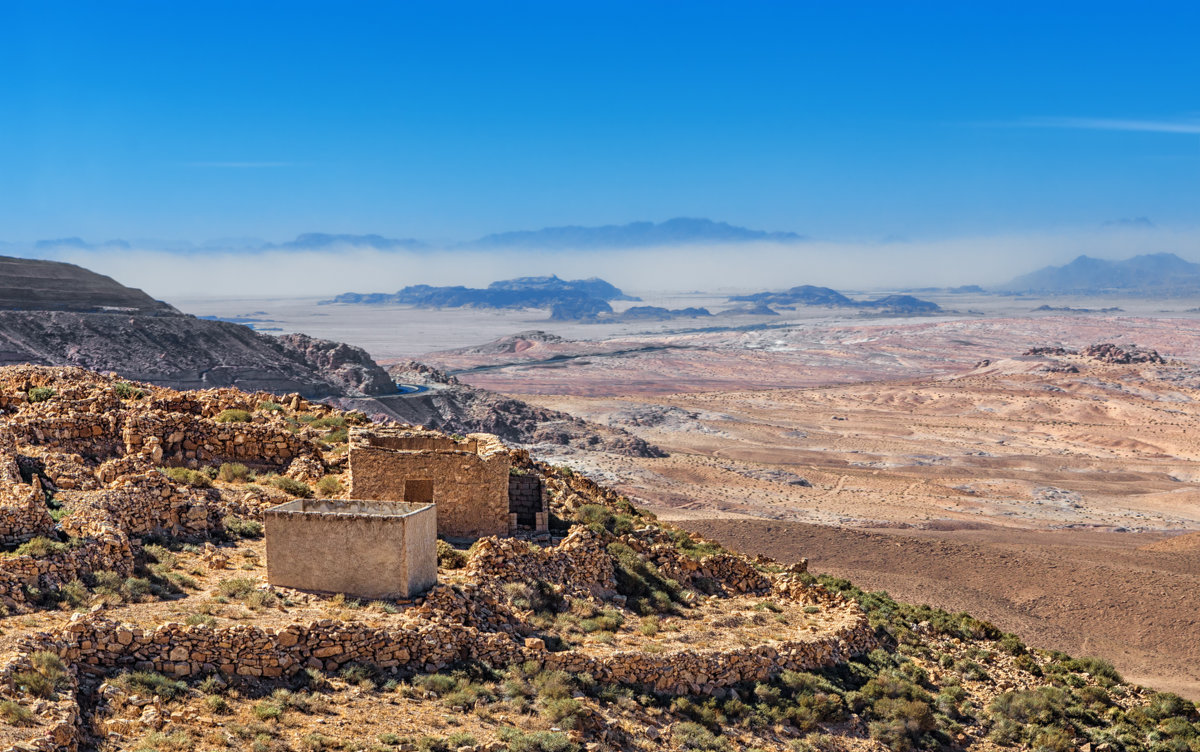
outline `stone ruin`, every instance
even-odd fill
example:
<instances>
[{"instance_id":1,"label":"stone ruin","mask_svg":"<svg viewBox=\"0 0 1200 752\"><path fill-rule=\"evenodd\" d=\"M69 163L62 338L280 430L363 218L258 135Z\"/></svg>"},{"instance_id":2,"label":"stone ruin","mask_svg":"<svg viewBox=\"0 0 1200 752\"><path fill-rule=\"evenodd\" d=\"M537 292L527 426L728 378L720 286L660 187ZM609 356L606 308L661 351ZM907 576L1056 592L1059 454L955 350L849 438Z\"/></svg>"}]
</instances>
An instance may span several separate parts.
<instances>
[{"instance_id":1,"label":"stone ruin","mask_svg":"<svg viewBox=\"0 0 1200 752\"><path fill-rule=\"evenodd\" d=\"M356 500L298 499L264 511L268 580L272 585L307 590L340 593L364 599L406 599L428 590L437 581L436 514L433 505Z\"/></svg>"},{"instance_id":2,"label":"stone ruin","mask_svg":"<svg viewBox=\"0 0 1200 752\"><path fill-rule=\"evenodd\" d=\"M509 535L523 529L543 531L548 530L548 497L540 477L513 467L513 454L492 434L477 434L459 438L419 429L371 426L351 429L349 441L350 496L355 499L404 502L436 505L437 533L452 538L474 538Z\"/></svg>"}]
</instances>

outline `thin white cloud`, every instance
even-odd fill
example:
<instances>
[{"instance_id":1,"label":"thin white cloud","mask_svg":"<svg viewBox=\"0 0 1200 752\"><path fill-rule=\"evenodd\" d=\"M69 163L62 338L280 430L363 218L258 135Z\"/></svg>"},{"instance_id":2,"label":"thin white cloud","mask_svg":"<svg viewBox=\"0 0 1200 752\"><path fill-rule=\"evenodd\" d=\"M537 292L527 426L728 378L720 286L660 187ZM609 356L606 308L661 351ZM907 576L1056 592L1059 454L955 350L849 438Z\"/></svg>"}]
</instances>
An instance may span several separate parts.
<instances>
[{"instance_id":1,"label":"thin white cloud","mask_svg":"<svg viewBox=\"0 0 1200 752\"><path fill-rule=\"evenodd\" d=\"M1057 117L1040 117L1020 121L1017 125L1024 127L1029 127L1140 132L1176 134L1200 134L1200 120L1147 120Z\"/></svg>"},{"instance_id":2,"label":"thin white cloud","mask_svg":"<svg viewBox=\"0 0 1200 752\"><path fill-rule=\"evenodd\" d=\"M216 161L214 162L185 162L182 166L193 167L224 168L265 168L288 167L294 166L298 163L288 162L238 162L234 161L224 162Z\"/></svg>"}]
</instances>

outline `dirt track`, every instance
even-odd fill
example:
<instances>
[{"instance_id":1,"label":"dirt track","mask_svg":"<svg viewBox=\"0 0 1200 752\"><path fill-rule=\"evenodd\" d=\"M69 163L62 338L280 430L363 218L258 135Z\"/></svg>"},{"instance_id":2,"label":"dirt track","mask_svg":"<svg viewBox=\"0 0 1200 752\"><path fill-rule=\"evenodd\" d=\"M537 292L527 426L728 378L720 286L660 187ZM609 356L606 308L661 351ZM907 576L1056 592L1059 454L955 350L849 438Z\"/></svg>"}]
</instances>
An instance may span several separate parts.
<instances>
[{"instance_id":1,"label":"dirt track","mask_svg":"<svg viewBox=\"0 0 1200 752\"><path fill-rule=\"evenodd\" d=\"M1070 531L1051 532L1000 530L910 531L867 531L763 520L695 520L678 523L742 552L768 555L788 563L807 556L811 571L849 578L862 588L886 590L899 599L970 612L1022 637L1033 646L1107 657L1132 680L1200 700L1200 542L1195 534L1165 541L1162 536Z\"/></svg>"}]
</instances>

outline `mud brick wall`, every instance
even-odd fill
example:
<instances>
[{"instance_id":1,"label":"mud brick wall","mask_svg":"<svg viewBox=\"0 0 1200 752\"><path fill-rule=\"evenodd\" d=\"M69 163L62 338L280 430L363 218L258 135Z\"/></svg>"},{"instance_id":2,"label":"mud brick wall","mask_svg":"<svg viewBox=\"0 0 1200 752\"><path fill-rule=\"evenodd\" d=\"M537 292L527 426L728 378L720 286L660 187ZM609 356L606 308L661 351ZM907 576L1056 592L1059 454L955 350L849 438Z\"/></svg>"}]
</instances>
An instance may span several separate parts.
<instances>
[{"instance_id":1,"label":"mud brick wall","mask_svg":"<svg viewBox=\"0 0 1200 752\"><path fill-rule=\"evenodd\" d=\"M307 500L301 499L278 506L264 513L268 575L268 582L277 586L345 594L364 599L409 598L430 588L437 580L436 537L436 513L432 505L410 505L393 502L367 502L351 500Z\"/></svg>"},{"instance_id":2,"label":"mud brick wall","mask_svg":"<svg viewBox=\"0 0 1200 752\"><path fill-rule=\"evenodd\" d=\"M349 454L350 486L348 496L357 499L436 504L437 534L454 537L475 538L492 535L507 535L509 531L509 473L511 462L507 449L493 436L477 433L460 442L440 435L401 430L351 429ZM431 490L431 498L419 498Z\"/></svg>"}]
</instances>

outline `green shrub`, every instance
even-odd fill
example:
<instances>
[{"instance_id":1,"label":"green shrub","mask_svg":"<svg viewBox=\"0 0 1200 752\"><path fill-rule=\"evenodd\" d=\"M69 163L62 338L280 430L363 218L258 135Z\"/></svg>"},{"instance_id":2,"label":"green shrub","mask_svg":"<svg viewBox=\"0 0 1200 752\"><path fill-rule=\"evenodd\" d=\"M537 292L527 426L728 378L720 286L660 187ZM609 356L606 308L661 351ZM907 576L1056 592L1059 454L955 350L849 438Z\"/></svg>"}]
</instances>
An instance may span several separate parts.
<instances>
[{"instance_id":1,"label":"green shrub","mask_svg":"<svg viewBox=\"0 0 1200 752\"><path fill-rule=\"evenodd\" d=\"M215 417L215 421L221 423L247 422L251 421L252 417L251 413L245 410L239 409L225 409Z\"/></svg>"},{"instance_id":2,"label":"green shrub","mask_svg":"<svg viewBox=\"0 0 1200 752\"><path fill-rule=\"evenodd\" d=\"M587 504L577 508L574 519L598 532L603 530L616 535L625 535L633 532L636 526L636 519L633 515L614 512L607 507L597 504Z\"/></svg>"},{"instance_id":3,"label":"green shrub","mask_svg":"<svg viewBox=\"0 0 1200 752\"><path fill-rule=\"evenodd\" d=\"M275 476L268 481L275 487L294 497L303 498L313 498L313 491L308 485L300 481L284 476Z\"/></svg>"},{"instance_id":4,"label":"green shrub","mask_svg":"<svg viewBox=\"0 0 1200 752\"><path fill-rule=\"evenodd\" d=\"M196 488L209 488L213 485L208 475L202 472L182 467L160 467L159 471L175 482Z\"/></svg>"},{"instance_id":5,"label":"green shrub","mask_svg":"<svg viewBox=\"0 0 1200 752\"><path fill-rule=\"evenodd\" d=\"M223 463L220 467L217 473L217 479L227 483L242 482L246 482L253 479L254 473L245 465L241 463Z\"/></svg>"},{"instance_id":6,"label":"green shrub","mask_svg":"<svg viewBox=\"0 0 1200 752\"><path fill-rule=\"evenodd\" d=\"M541 580L534 580L527 582L512 582L504 584L503 589L511 605L516 608L530 610L536 613L547 613L560 611L564 604L562 597L552 585Z\"/></svg>"},{"instance_id":7,"label":"green shrub","mask_svg":"<svg viewBox=\"0 0 1200 752\"><path fill-rule=\"evenodd\" d=\"M339 478L333 475L325 475L316 483L316 488L318 495L324 498L332 498L341 494L344 490Z\"/></svg>"},{"instance_id":8,"label":"green shrub","mask_svg":"<svg viewBox=\"0 0 1200 752\"><path fill-rule=\"evenodd\" d=\"M127 382L117 382L113 385L115 394L122 400L138 400L147 395L145 391Z\"/></svg>"},{"instance_id":9,"label":"green shrub","mask_svg":"<svg viewBox=\"0 0 1200 752\"><path fill-rule=\"evenodd\" d=\"M679 748L685 750L699 750L715 752L724 752L731 749L729 740L715 735L699 723L689 721L678 724L672 732L672 739Z\"/></svg>"},{"instance_id":10,"label":"green shrub","mask_svg":"<svg viewBox=\"0 0 1200 752\"><path fill-rule=\"evenodd\" d=\"M437 558L438 566L447 569L459 569L465 566L467 562L467 556L462 552L456 549L444 540L437 540Z\"/></svg>"},{"instance_id":11,"label":"green shrub","mask_svg":"<svg viewBox=\"0 0 1200 752\"><path fill-rule=\"evenodd\" d=\"M18 546L13 553L17 555L24 555L39 559L44 559L65 552L68 548L67 544L44 537L38 536Z\"/></svg>"},{"instance_id":12,"label":"green shrub","mask_svg":"<svg viewBox=\"0 0 1200 752\"><path fill-rule=\"evenodd\" d=\"M117 676L112 682L129 692L154 695L164 700L170 700L184 695L187 691L187 686L183 681L173 680L159 673L152 671L135 671Z\"/></svg>"},{"instance_id":13,"label":"green shrub","mask_svg":"<svg viewBox=\"0 0 1200 752\"><path fill-rule=\"evenodd\" d=\"M217 623L215 617L207 614L190 614L185 621L185 623L190 626L202 626L215 627Z\"/></svg>"},{"instance_id":14,"label":"green shrub","mask_svg":"<svg viewBox=\"0 0 1200 752\"><path fill-rule=\"evenodd\" d=\"M19 690L38 698L47 699L54 697L57 690L65 687L68 682L67 671L60 657L55 653L48 651L37 651L30 656L31 670L13 673L12 681Z\"/></svg>"},{"instance_id":15,"label":"green shrub","mask_svg":"<svg viewBox=\"0 0 1200 752\"><path fill-rule=\"evenodd\" d=\"M34 715L32 711L16 702L12 700L4 700L0 702L0 718L10 725L17 726L23 726L31 724L34 719Z\"/></svg>"},{"instance_id":16,"label":"green shrub","mask_svg":"<svg viewBox=\"0 0 1200 752\"><path fill-rule=\"evenodd\" d=\"M507 727L499 731L499 737L507 746L508 752L579 752L581 748L562 733L541 731L535 732L525 732L515 728Z\"/></svg>"},{"instance_id":17,"label":"green shrub","mask_svg":"<svg viewBox=\"0 0 1200 752\"><path fill-rule=\"evenodd\" d=\"M28 402L33 403L43 402L53 397L56 393L52 387L34 387L28 390L27 395Z\"/></svg>"},{"instance_id":18,"label":"green shrub","mask_svg":"<svg viewBox=\"0 0 1200 752\"><path fill-rule=\"evenodd\" d=\"M266 412L283 412L284 408L276 402L267 400L259 403L257 409Z\"/></svg>"},{"instance_id":19,"label":"green shrub","mask_svg":"<svg viewBox=\"0 0 1200 752\"><path fill-rule=\"evenodd\" d=\"M212 694L205 697L205 703L209 710L214 713L220 715L224 715L231 712L229 703L223 696Z\"/></svg>"},{"instance_id":20,"label":"green shrub","mask_svg":"<svg viewBox=\"0 0 1200 752\"><path fill-rule=\"evenodd\" d=\"M253 708L253 714L260 720L276 720L282 717L283 713L283 709L279 704L269 701L262 701L255 704Z\"/></svg>"},{"instance_id":21,"label":"green shrub","mask_svg":"<svg viewBox=\"0 0 1200 752\"><path fill-rule=\"evenodd\" d=\"M327 444L342 444L348 442L348 429L344 428L340 428L327 432L322 438Z\"/></svg>"},{"instance_id":22,"label":"green shrub","mask_svg":"<svg viewBox=\"0 0 1200 752\"><path fill-rule=\"evenodd\" d=\"M308 424L314 428L344 427L347 422L345 417L336 415L312 419Z\"/></svg>"},{"instance_id":23,"label":"green shrub","mask_svg":"<svg viewBox=\"0 0 1200 752\"><path fill-rule=\"evenodd\" d=\"M676 602L680 599L678 583L663 577L654 564L645 560L625 544L618 541L607 545L607 551L613 558L618 592L627 597L629 606L643 614L660 613L670 613L676 611Z\"/></svg>"},{"instance_id":24,"label":"green shrub","mask_svg":"<svg viewBox=\"0 0 1200 752\"><path fill-rule=\"evenodd\" d=\"M227 515L222 520L222 525L227 533L238 538L253 539L263 537L263 524L255 520L241 518L231 515Z\"/></svg>"}]
</instances>

